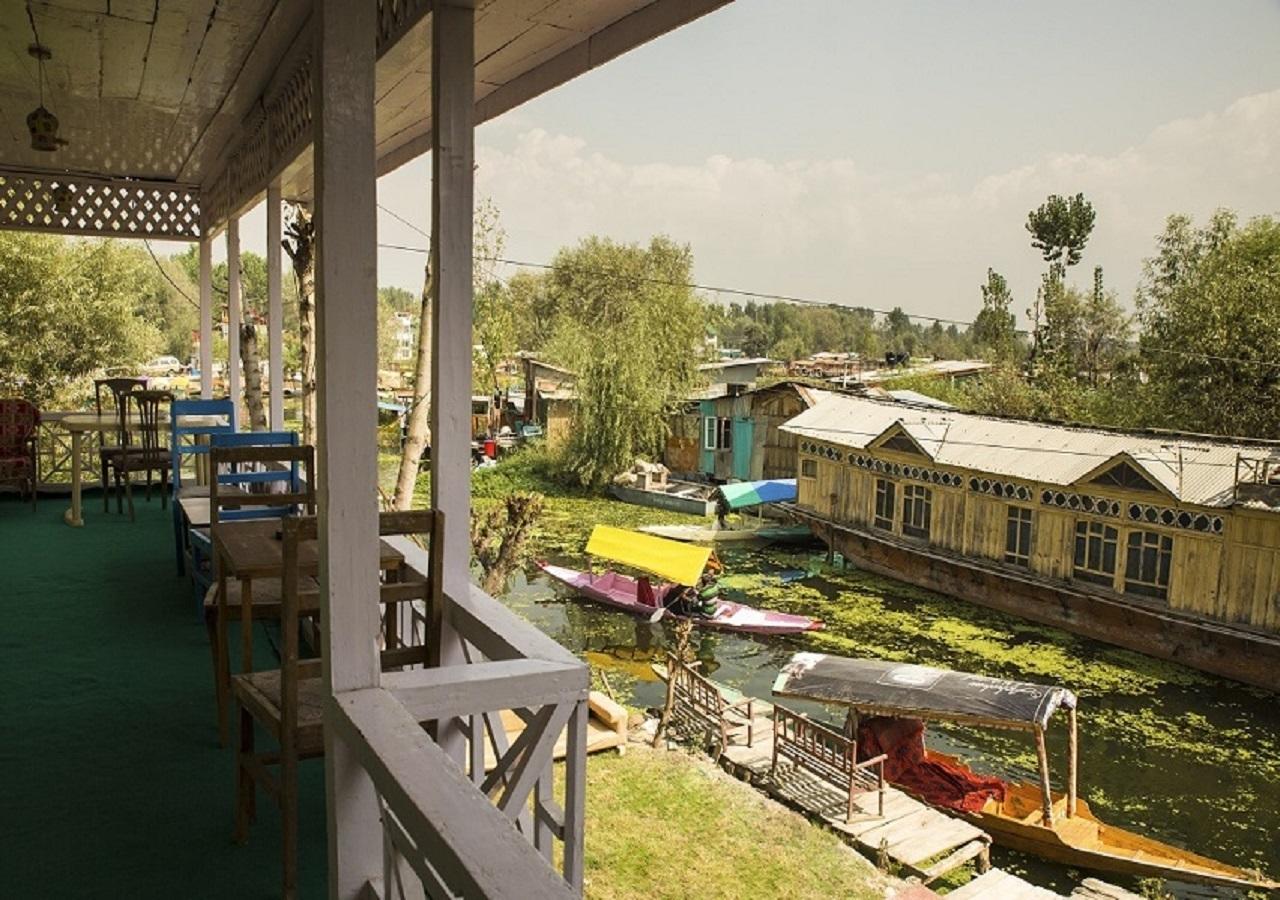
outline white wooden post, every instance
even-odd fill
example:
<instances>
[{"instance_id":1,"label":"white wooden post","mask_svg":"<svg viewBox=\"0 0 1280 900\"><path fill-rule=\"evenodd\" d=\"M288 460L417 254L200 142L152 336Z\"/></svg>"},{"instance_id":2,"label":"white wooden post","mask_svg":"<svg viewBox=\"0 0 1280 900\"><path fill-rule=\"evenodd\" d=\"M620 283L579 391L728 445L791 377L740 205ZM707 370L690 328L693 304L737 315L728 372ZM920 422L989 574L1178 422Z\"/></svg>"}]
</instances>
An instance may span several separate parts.
<instances>
[{"instance_id":1,"label":"white wooden post","mask_svg":"<svg viewBox=\"0 0 1280 900\"><path fill-rule=\"evenodd\" d=\"M432 305L433 328L431 418L431 489L433 506L444 513L444 556L442 586L446 604L470 591L469 491L470 477L473 267L474 53L474 9L451 2L436 2L432 14L432 232L437 238ZM460 645L446 613L440 637L440 666L465 664ZM445 752L461 764L465 750L464 734L455 726L442 722L436 738Z\"/></svg>"},{"instance_id":2,"label":"white wooden post","mask_svg":"<svg viewBox=\"0 0 1280 900\"><path fill-rule=\"evenodd\" d=\"M201 398L210 400L213 396L213 323L212 274L212 244L208 238L202 238L199 242L199 301L200 305L199 358L199 368L201 375Z\"/></svg>"},{"instance_id":3,"label":"white wooden post","mask_svg":"<svg viewBox=\"0 0 1280 900\"><path fill-rule=\"evenodd\" d=\"M284 428L283 401L283 367L282 334L283 311L282 298L282 217L280 184L274 181L267 189L267 236L268 330L270 430L279 431Z\"/></svg>"},{"instance_id":4,"label":"white wooden post","mask_svg":"<svg viewBox=\"0 0 1280 900\"><path fill-rule=\"evenodd\" d=\"M374 94L376 3L345 0L315 0L313 98L317 251L318 486L324 679L332 693L377 686L380 679L378 650L378 539L376 411L377 346L376 341L376 223ZM350 900L362 895L364 885L381 871L383 838L376 792L368 775L331 725L325 727L330 897Z\"/></svg>"},{"instance_id":5,"label":"white wooden post","mask_svg":"<svg viewBox=\"0 0 1280 900\"><path fill-rule=\"evenodd\" d=\"M240 246L238 224L238 218L234 216L228 219L226 230L227 260L228 271L227 286L228 328L228 386L229 394L239 412L241 401L241 388L242 378L240 352L240 328L242 316L240 266Z\"/></svg>"}]
</instances>

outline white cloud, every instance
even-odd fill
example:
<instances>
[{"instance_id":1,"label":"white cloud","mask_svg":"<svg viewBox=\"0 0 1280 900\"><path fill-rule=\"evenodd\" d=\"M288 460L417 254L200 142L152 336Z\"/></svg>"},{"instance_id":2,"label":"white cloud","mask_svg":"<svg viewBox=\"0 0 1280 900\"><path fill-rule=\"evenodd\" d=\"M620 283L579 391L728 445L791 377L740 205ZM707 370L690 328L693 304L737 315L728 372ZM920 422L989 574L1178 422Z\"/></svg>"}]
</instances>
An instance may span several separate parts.
<instances>
[{"instance_id":1,"label":"white cloud","mask_svg":"<svg viewBox=\"0 0 1280 900\"><path fill-rule=\"evenodd\" d=\"M946 173L944 148L939 148L939 172L913 177L866 172L852 159L775 161L715 155L696 165L627 164L595 152L580 138L531 129L520 133L509 151L480 146L477 192L495 199L508 232L508 254L536 261L548 260L558 248L593 233L634 242L662 232L693 245L698 279L706 283L886 307L900 305L911 311L969 319L979 305L978 287L989 264L1008 274L1023 307L1031 299L1041 266L1023 230L1026 213L1048 194L1084 192L1098 209L1098 223L1083 264L1103 264L1110 283L1127 299L1166 216L1177 211L1202 217L1221 205L1248 215L1280 212L1280 90L1240 98L1222 111L1163 124L1137 145L1107 156L1062 152L966 184Z\"/></svg>"}]
</instances>

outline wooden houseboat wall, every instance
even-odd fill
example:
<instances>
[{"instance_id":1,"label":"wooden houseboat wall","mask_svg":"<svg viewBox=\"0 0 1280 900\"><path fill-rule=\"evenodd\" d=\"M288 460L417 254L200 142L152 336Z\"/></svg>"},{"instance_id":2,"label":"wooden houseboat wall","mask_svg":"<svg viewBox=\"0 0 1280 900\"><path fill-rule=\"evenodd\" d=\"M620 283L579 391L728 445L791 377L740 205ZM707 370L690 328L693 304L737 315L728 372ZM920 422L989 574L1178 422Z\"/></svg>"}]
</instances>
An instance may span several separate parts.
<instances>
[{"instance_id":1,"label":"wooden houseboat wall","mask_svg":"<svg viewBox=\"0 0 1280 900\"><path fill-rule=\"evenodd\" d=\"M1280 688L1280 510L1238 505L1216 506L1181 503L1141 476L1141 466L1114 460L1070 487L935 463L903 430L891 430L862 447L799 435L797 514L840 552L857 563L916 584L1270 688ZM1109 610L1093 600L1124 608Z\"/></svg>"}]
</instances>

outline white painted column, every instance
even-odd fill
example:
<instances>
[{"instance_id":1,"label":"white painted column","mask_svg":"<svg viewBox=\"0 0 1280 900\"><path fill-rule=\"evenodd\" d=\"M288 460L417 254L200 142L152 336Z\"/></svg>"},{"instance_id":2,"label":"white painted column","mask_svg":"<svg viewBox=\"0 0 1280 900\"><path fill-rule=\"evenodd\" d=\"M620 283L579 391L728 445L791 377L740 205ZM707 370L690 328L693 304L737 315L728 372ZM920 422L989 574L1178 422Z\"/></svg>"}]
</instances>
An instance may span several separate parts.
<instances>
[{"instance_id":1,"label":"white painted column","mask_svg":"<svg viewBox=\"0 0 1280 900\"><path fill-rule=\"evenodd\" d=\"M238 413L241 408L242 369L240 355L240 330L242 314L240 267L240 243L237 217L233 216L228 219L226 230L227 260L228 273L227 286L228 322L228 385L229 395L235 403Z\"/></svg>"},{"instance_id":2,"label":"white painted column","mask_svg":"<svg viewBox=\"0 0 1280 900\"><path fill-rule=\"evenodd\" d=\"M444 512L444 567L442 583L446 603L470 590L470 430L472 358L474 135L474 8L437 0L432 12L432 233L437 236L432 305L433 329L431 417L431 505ZM463 664L461 649L446 612L440 637L441 665ZM441 723L438 740L445 752L461 763L465 746L458 728Z\"/></svg>"},{"instance_id":3,"label":"white painted column","mask_svg":"<svg viewBox=\"0 0 1280 900\"><path fill-rule=\"evenodd\" d=\"M208 238L202 238L199 242L199 302L200 306L199 345L199 367L201 374L201 398L210 400L213 396L213 379L212 375L213 355L213 308L212 285L212 243Z\"/></svg>"},{"instance_id":4,"label":"white painted column","mask_svg":"<svg viewBox=\"0 0 1280 900\"><path fill-rule=\"evenodd\" d=\"M270 430L279 431L284 428L282 327L283 321L282 286L282 214L280 184L276 182L269 185L267 191L267 233L268 333Z\"/></svg>"},{"instance_id":5,"label":"white painted column","mask_svg":"<svg viewBox=\"0 0 1280 900\"><path fill-rule=\"evenodd\" d=\"M313 96L317 253L318 485L324 680L333 694L379 685L377 446L376 235L375 131L374 115L376 3L345 0L315 0ZM371 780L331 727L325 727L330 897L351 900L360 896L366 880L381 873L383 840L376 795Z\"/></svg>"}]
</instances>

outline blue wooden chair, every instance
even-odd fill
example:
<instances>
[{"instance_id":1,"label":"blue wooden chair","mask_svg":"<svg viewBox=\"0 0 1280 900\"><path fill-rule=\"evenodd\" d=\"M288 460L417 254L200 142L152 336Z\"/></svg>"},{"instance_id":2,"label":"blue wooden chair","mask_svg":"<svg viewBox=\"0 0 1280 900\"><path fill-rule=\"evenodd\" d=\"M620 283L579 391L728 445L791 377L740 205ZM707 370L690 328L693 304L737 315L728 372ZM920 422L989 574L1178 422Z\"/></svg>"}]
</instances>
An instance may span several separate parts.
<instances>
[{"instance_id":1,"label":"blue wooden chair","mask_svg":"<svg viewBox=\"0 0 1280 900\"><path fill-rule=\"evenodd\" d=\"M216 479L211 473L209 488L205 488L210 500L208 522L198 523L203 526L223 521L287 515L287 508L244 503L244 497L255 491L270 492L280 485L289 493L300 494L302 485L297 459L288 462L283 468L269 468L266 464L275 460L264 458L235 463L213 462L210 467L217 471ZM227 448L265 448L298 447L298 434L292 431L222 432L211 434L210 442L204 449L211 459L223 460L221 451ZM192 561L192 577L198 611L206 615L206 596L212 581L212 547L208 532L204 527L188 527L187 539Z\"/></svg>"},{"instance_id":2,"label":"blue wooden chair","mask_svg":"<svg viewBox=\"0 0 1280 900\"><path fill-rule=\"evenodd\" d=\"M184 484L182 465L185 457L191 457L193 462L201 456L207 457L213 435L236 433L236 411L234 402L230 399L186 400L175 399L170 406L170 435L172 508L178 575L184 574L188 543L188 524L179 501L184 498L208 496L209 486L195 483L194 474ZM216 417L224 421L219 424L190 424L184 421L194 416L205 417Z\"/></svg>"}]
</instances>

